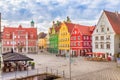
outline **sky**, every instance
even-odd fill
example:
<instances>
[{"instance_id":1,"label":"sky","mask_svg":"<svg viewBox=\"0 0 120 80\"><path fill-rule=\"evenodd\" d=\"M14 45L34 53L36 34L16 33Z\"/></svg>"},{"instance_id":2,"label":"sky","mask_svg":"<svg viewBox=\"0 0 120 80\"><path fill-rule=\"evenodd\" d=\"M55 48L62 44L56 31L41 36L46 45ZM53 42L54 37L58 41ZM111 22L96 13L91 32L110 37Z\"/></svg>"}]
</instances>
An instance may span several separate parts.
<instances>
[{"instance_id":1,"label":"sky","mask_svg":"<svg viewBox=\"0 0 120 80\"><path fill-rule=\"evenodd\" d=\"M96 25L99 18L103 11L104 10L115 12L116 11L120 12L120 0L0 0L0 11L2 15L2 27L4 26L17 27L21 24L24 27L30 27L30 24L31 20L34 20L35 24L35 28L36 26L38 28L38 32L48 32L48 28L52 26L52 22L57 20L62 21L66 20L66 17L69 16L72 22L75 23L85 25Z\"/></svg>"}]
</instances>

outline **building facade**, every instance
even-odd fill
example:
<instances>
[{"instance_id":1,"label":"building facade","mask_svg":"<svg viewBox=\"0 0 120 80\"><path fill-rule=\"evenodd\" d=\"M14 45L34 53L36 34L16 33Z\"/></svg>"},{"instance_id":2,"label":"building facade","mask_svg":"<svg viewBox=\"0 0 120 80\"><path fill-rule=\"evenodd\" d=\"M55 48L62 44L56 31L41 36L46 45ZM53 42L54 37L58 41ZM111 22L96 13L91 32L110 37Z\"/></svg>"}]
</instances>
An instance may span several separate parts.
<instances>
[{"instance_id":1,"label":"building facade","mask_svg":"<svg viewBox=\"0 0 120 80\"><path fill-rule=\"evenodd\" d=\"M48 33L45 38L46 40L46 51L49 51L49 33Z\"/></svg>"},{"instance_id":2,"label":"building facade","mask_svg":"<svg viewBox=\"0 0 120 80\"><path fill-rule=\"evenodd\" d=\"M101 52L107 55L113 55L117 53L120 53L120 14L118 12L114 12L104 11L103 12L100 18L99 19L99 20L95 29L92 35L92 37L93 43L92 41L93 48L93 52Z\"/></svg>"},{"instance_id":3,"label":"building facade","mask_svg":"<svg viewBox=\"0 0 120 80\"><path fill-rule=\"evenodd\" d=\"M72 31L70 39L72 54L74 56L82 56L86 55L87 52L92 52L92 33L94 29L95 28L91 26L87 26L81 25L76 24Z\"/></svg>"},{"instance_id":4,"label":"building facade","mask_svg":"<svg viewBox=\"0 0 120 80\"><path fill-rule=\"evenodd\" d=\"M72 30L74 26L74 24L72 23L67 22L63 22L62 24L61 22L61 26L59 32L59 45L58 50L59 48L59 54L65 54L70 52L70 38Z\"/></svg>"},{"instance_id":5,"label":"building facade","mask_svg":"<svg viewBox=\"0 0 120 80\"><path fill-rule=\"evenodd\" d=\"M34 23L33 22L31 23L32 27L28 28L23 28L20 24L19 27L4 27L3 31L2 46L2 53L8 52L11 51L12 48L14 52L29 53L36 53L37 51L37 28L34 28L33 25Z\"/></svg>"},{"instance_id":6,"label":"building facade","mask_svg":"<svg viewBox=\"0 0 120 80\"><path fill-rule=\"evenodd\" d=\"M55 53L58 54L58 37L60 26L60 22L59 24L55 24L53 21L53 25L51 29L50 40L50 49L51 47L50 51L51 53Z\"/></svg>"},{"instance_id":7,"label":"building facade","mask_svg":"<svg viewBox=\"0 0 120 80\"><path fill-rule=\"evenodd\" d=\"M47 34L43 32L41 32L38 36L38 46L40 51L42 51L46 50L47 43L46 38L46 36Z\"/></svg>"}]
</instances>

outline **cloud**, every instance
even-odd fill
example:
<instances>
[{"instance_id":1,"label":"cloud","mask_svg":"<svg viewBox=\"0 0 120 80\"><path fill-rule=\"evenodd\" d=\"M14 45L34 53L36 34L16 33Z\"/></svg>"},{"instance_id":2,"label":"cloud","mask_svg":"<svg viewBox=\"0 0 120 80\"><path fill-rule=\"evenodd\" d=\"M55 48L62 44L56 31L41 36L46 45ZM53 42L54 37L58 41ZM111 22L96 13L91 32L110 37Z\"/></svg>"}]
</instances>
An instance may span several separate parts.
<instances>
[{"instance_id":1,"label":"cloud","mask_svg":"<svg viewBox=\"0 0 120 80\"><path fill-rule=\"evenodd\" d=\"M119 6L120 8L120 0L115 0L117 1L111 0L92 0L92 3L91 0L0 0L0 11L2 14L2 26L4 25L15 26L19 26L17 25L21 24L25 26L30 26L30 21L33 20L35 21L37 28L38 26L38 31L48 31L48 28L52 26L52 22L54 19L54 21L58 20L63 21L66 19L66 16L69 16L74 23L78 23L86 25L95 25L97 22L100 16L103 9L111 11L120 11Z\"/></svg>"}]
</instances>

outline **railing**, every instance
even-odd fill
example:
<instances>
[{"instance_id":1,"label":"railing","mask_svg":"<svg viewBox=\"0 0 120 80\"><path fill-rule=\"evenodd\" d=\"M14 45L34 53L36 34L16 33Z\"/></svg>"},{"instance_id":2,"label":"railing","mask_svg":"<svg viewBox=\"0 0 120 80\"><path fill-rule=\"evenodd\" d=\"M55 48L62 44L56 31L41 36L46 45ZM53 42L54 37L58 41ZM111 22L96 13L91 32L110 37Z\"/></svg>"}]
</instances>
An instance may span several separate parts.
<instances>
[{"instance_id":1,"label":"railing","mask_svg":"<svg viewBox=\"0 0 120 80\"><path fill-rule=\"evenodd\" d=\"M45 68L39 68L31 70L21 71L17 71L5 73L2 73L1 76L0 80L7 80L19 78L22 78L30 76L37 75L41 74L46 73L53 75L58 76L65 79L65 73L66 72L62 71L55 69L54 69L47 67L43 67Z\"/></svg>"}]
</instances>

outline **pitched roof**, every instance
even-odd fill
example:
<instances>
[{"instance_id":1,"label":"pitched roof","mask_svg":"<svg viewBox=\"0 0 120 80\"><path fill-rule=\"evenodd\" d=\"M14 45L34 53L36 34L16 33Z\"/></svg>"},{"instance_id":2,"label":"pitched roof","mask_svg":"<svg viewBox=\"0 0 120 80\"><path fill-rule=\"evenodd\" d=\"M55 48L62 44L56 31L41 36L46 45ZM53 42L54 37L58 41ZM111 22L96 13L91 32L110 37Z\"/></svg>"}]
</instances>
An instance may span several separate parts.
<instances>
[{"instance_id":1,"label":"pitched roof","mask_svg":"<svg viewBox=\"0 0 120 80\"><path fill-rule=\"evenodd\" d=\"M55 26L55 31L58 32L61 26L57 26L56 28Z\"/></svg>"},{"instance_id":2,"label":"pitched roof","mask_svg":"<svg viewBox=\"0 0 120 80\"><path fill-rule=\"evenodd\" d=\"M7 38L5 36L6 33L8 33L12 35L12 33L18 31L18 30L25 31L22 33L26 33L27 31L28 35L29 35L34 34L34 39L37 39L37 28L31 28L33 27L27 28L23 28L20 24L19 27L4 27L3 32L3 39ZM12 36L11 35L11 37L12 37ZM30 36L28 36L28 37L29 37Z\"/></svg>"},{"instance_id":3,"label":"pitched roof","mask_svg":"<svg viewBox=\"0 0 120 80\"><path fill-rule=\"evenodd\" d=\"M71 34L72 31L75 26L75 25L76 24L72 23L65 22L65 24L68 28L68 32Z\"/></svg>"},{"instance_id":4,"label":"pitched roof","mask_svg":"<svg viewBox=\"0 0 120 80\"><path fill-rule=\"evenodd\" d=\"M112 27L116 34L120 34L120 14L117 12L112 12L106 11L104 10L105 13L109 21L112 26Z\"/></svg>"},{"instance_id":5,"label":"pitched roof","mask_svg":"<svg viewBox=\"0 0 120 80\"><path fill-rule=\"evenodd\" d=\"M41 32L38 36L38 38L45 38L47 34L43 32Z\"/></svg>"},{"instance_id":6,"label":"pitched roof","mask_svg":"<svg viewBox=\"0 0 120 80\"><path fill-rule=\"evenodd\" d=\"M75 27L77 27L82 35L91 35L95 27L93 26L88 26L76 24Z\"/></svg>"},{"instance_id":7,"label":"pitched roof","mask_svg":"<svg viewBox=\"0 0 120 80\"><path fill-rule=\"evenodd\" d=\"M28 61L33 60L33 59L19 53L13 52L6 52L8 53L3 53L2 56L3 56L3 60L4 62L15 61Z\"/></svg>"}]
</instances>

